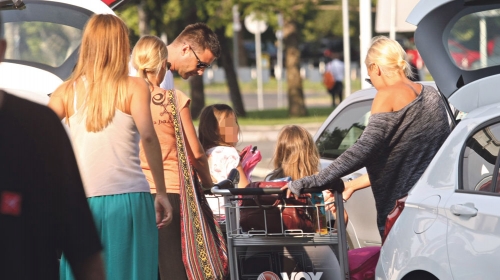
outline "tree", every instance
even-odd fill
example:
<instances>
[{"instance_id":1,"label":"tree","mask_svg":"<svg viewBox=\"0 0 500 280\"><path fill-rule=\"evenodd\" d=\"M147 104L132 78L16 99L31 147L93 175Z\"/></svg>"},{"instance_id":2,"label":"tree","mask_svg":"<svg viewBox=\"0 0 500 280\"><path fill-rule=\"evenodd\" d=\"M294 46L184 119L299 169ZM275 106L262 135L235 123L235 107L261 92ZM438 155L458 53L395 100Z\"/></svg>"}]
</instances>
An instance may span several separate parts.
<instances>
[{"instance_id":1,"label":"tree","mask_svg":"<svg viewBox=\"0 0 500 280\"><path fill-rule=\"evenodd\" d=\"M245 14L252 12L257 12L266 17L270 25L276 29L277 25L277 19L276 14L281 13L284 19L283 36L283 40L286 52L286 60L287 90L289 105L289 115L293 117L304 116L308 114L305 104L302 81L300 74L300 63L301 57L299 48L299 44L302 40L303 35L301 31L305 27L307 22L315 18L317 11L317 7L319 4L319 0L281 0L271 1L237 0L245 10Z\"/></svg>"}]
</instances>

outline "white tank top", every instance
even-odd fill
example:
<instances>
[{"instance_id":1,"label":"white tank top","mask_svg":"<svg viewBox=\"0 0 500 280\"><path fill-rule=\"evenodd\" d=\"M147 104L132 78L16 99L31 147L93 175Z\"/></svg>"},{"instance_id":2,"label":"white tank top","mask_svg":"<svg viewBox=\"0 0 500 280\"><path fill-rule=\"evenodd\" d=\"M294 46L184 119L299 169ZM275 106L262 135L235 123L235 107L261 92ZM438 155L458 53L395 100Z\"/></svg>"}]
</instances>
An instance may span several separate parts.
<instances>
[{"instance_id":1,"label":"white tank top","mask_svg":"<svg viewBox=\"0 0 500 280\"><path fill-rule=\"evenodd\" d=\"M140 136L132 116L125 113L117 109L115 111L115 115L111 123L102 131L95 133L86 131L86 117L81 115L75 108L75 113L69 119L69 128L84 185L86 196L89 197L138 192L150 192L149 185L145 177L140 166L139 151L139 146ZM76 90L74 100L76 100Z\"/></svg>"}]
</instances>

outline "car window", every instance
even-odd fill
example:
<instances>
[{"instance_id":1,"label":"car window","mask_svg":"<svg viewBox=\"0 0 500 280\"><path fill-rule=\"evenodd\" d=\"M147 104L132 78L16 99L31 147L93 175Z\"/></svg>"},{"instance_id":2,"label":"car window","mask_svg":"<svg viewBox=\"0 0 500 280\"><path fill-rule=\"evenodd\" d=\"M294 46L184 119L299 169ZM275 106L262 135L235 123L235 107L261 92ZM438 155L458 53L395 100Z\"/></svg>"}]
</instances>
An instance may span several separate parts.
<instances>
[{"instance_id":1,"label":"car window","mask_svg":"<svg viewBox=\"0 0 500 280\"><path fill-rule=\"evenodd\" d=\"M8 44L5 57L6 62L14 62L50 70L39 66L46 66L54 69L59 67L65 63L70 57L74 57L80 45L84 27L92 13L91 11L80 8L74 5L61 3L54 3L50 1L26 2L26 8L22 10L3 10L0 12L3 20L5 30L4 35ZM71 68L75 65L72 63Z\"/></svg>"},{"instance_id":2,"label":"car window","mask_svg":"<svg viewBox=\"0 0 500 280\"><path fill-rule=\"evenodd\" d=\"M373 99L368 101L364 101L351 104L345 108L337 115L320 135L316 142L321 158L335 159L358 140L368 123L372 103Z\"/></svg>"},{"instance_id":3,"label":"car window","mask_svg":"<svg viewBox=\"0 0 500 280\"><path fill-rule=\"evenodd\" d=\"M495 9L469 14L462 17L453 25L450 31L448 41L448 52L454 63L461 69L470 70L485 68L491 66L500 65L500 9Z\"/></svg>"},{"instance_id":4,"label":"car window","mask_svg":"<svg viewBox=\"0 0 500 280\"><path fill-rule=\"evenodd\" d=\"M496 182L495 184L493 178L498 177L498 156L500 149L500 125L499 123L482 128L467 140L465 150L463 156L463 189L467 191L491 192L495 192Z\"/></svg>"},{"instance_id":5,"label":"car window","mask_svg":"<svg viewBox=\"0 0 500 280\"><path fill-rule=\"evenodd\" d=\"M60 67L66 60L80 45L82 36L82 30L73 27L55 23L43 22L12 22L4 24L5 34L8 44L5 59L18 60L45 64L54 67Z\"/></svg>"}]
</instances>

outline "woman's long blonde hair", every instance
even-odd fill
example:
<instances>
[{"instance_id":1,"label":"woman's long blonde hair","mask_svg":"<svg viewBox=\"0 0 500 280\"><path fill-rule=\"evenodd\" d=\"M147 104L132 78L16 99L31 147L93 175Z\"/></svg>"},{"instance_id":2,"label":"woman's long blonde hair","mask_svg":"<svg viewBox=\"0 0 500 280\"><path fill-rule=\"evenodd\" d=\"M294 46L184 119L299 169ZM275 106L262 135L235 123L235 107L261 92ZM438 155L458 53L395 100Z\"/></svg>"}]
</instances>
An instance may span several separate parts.
<instances>
[{"instance_id":1,"label":"woman's long blonde hair","mask_svg":"<svg viewBox=\"0 0 500 280\"><path fill-rule=\"evenodd\" d=\"M111 14L98 14L91 17L87 23L84 31L78 60L73 73L69 79L64 90L66 96L75 89L72 87L79 81L84 82L86 89L86 95L83 104L81 108L86 117L86 130L92 132L99 132L108 126L112 121L114 117L116 108L123 110L126 106L127 94L128 70L128 65L130 50L130 46L127 27L121 19ZM66 99L66 118L68 118L68 111L70 104ZM73 102L77 102L75 97Z\"/></svg>"},{"instance_id":2,"label":"woman's long blonde hair","mask_svg":"<svg viewBox=\"0 0 500 280\"><path fill-rule=\"evenodd\" d=\"M167 60L168 56L168 51L165 43L159 38L155 36L149 35L145 35L139 39L134 48L132 52L132 63L133 67L137 70L137 76L144 78L151 87L155 86L148 80L147 73L159 74L163 63Z\"/></svg>"},{"instance_id":3,"label":"woman's long blonde hair","mask_svg":"<svg viewBox=\"0 0 500 280\"><path fill-rule=\"evenodd\" d=\"M371 45L366 55L365 64L368 69L372 64L378 65L386 76L391 76L395 74L399 71L403 71L407 77L413 77L414 75L408 62L407 54L406 53L400 44L396 41L384 36L377 36L372 39Z\"/></svg>"},{"instance_id":4,"label":"woman's long blonde hair","mask_svg":"<svg viewBox=\"0 0 500 280\"><path fill-rule=\"evenodd\" d=\"M294 180L317 173L319 169L320 156L311 134L304 128L296 125L289 125L284 127L283 127L279 134L273 158L274 171L267 176L272 180L289 176Z\"/></svg>"}]
</instances>

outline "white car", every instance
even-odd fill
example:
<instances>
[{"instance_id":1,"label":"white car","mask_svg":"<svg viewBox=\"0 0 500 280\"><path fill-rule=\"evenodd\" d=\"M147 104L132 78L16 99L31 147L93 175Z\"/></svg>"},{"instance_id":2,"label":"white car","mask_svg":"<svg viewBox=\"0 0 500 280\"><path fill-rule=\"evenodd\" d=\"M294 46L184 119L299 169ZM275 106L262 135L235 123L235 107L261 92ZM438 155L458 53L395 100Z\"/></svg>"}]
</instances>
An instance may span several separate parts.
<instances>
[{"instance_id":1,"label":"white car","mask_svg":"<svg viewBox=\"0 0 500 280\"><path fill-rule=\"evenodd\" d=\"M124 0L106 0L109 6L99 0L0 0L0 11L4 24L7 47L4 62L0 63L0 88L12 94L43 104L48 104L48 95L54 91L61 83L69 77L76 63L83 33L83 28L90 17L94 14L114 14L113 10L125 2Z\"/></svg>"},{"instance_id":2,"label":"white car","mask_svg":"<svg viewBox=\"0 0 500 280\"><path fill-rule=\"evenodd\" d=\"M400 215L391 220L392 228L382 248L376 271L376 279L500 279L500 198L499 156L500 148L500 58L500 45L495 45L496 38L500 38L500 1L476 0L420 0L408 18L408 22L417 25L415 39L417 47L442 94L458 109L467 114L453 130L420 179L410 192ZM472 69L463 69L451 57L448 40L460 40L462 44L479 51L481 58Z\"/></svg>"}]
</instances>

